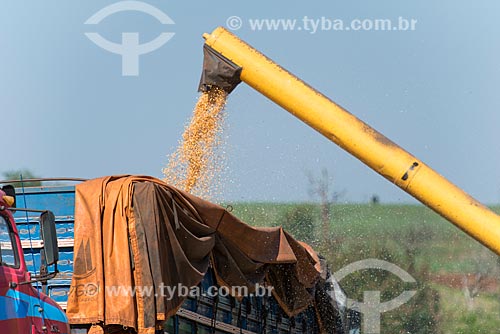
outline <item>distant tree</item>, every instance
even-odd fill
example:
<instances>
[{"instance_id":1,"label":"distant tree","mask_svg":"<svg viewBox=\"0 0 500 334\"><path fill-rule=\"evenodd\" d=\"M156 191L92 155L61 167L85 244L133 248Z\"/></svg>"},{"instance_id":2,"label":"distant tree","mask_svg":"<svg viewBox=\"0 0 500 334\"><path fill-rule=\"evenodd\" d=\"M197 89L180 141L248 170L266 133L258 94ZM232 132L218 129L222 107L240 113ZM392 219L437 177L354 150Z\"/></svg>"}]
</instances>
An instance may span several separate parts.
<instances>
[{"instance_id":1,"label":"distant tree","mask_svg":"<svg viewBox=\"0 0 500 334\"><path fill-rule=\"evenodd\" d=\"M39 176L37 176L31 171L27 169L21 169L17 170L12 170L1 173L6 180L18 180L22 178L23 179L28 179L39 178ZM24 182L24 186L26 187L31 186L40 186L42 182L38 181L28 182ZM21 185L20 183L19 186Z\"/></svg>"},{"instance_id":2,"label":"distant tree","mask_svg":"<svg viewBox=\"0 0 500 334\"><path fill-rule=\"evenodd\" d=\"M373 194L375 195L372 195L370 199L370 203L373 205L376 205L380 203L380 199L378 195L377 194Z\"/></svg>"},{"instance_id":3,"label":"distant tree","mask_svg":"<svg viewBox=\"0 0 500 334\"><path fill-rule=\"evenodd\" d=\"M333 181L329 174L327 168L322 168L320 176L317 177L308 171L307 176L309 184L309 192L310 196L319 198L321 210L321 229L322 243L325 244L330 237L331 205L336 202L342 195L342 193L332 191L333 185Z\"/></svg>"},{"instance_id":4,"label":"distant tree","mask_svg":"<svg viewBox=\"0 0 500 334\"><path fill-rule=\"evenodd\" d=\"M495 276L495 268L492 264L497 256L487 249L482 249L476 256L475 260L472 265L472 272L462 274L462 287L467 308L470 311L474 310L475 306L475 299L486 287L488 283L488 280Z\"/></svg>"}]
</instances>

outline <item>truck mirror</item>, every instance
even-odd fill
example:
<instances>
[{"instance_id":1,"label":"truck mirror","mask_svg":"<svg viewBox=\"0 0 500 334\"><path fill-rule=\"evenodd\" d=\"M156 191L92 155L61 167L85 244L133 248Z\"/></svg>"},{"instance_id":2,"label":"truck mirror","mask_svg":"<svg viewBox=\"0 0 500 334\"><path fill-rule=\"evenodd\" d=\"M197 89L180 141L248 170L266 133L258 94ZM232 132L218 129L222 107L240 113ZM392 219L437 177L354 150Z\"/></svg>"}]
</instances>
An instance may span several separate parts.
<instances>
[{"instance_id":1,"label":"truck mirror","mask_svg":"<svg viewBox=\"0 0 500 334\"><path fill-rule=\"evenodd\" d=\"M50 211L46 211L41 214L40 219L40 228L44 245L44 249L46 265L49 266L57 263L59 258L56 229L55 226L55 218L54 214Z\"/></svg>"}]
</instances>

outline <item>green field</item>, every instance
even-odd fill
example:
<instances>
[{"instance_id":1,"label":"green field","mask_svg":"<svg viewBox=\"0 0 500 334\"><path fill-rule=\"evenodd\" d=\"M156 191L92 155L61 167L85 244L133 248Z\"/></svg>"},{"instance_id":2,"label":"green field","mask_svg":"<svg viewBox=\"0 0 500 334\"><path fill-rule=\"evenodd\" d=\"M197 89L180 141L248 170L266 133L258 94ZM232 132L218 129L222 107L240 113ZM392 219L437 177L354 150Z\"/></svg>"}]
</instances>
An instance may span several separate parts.
<instances>
[{"instance_id":1,"label":"green field","mask_svg":"<svg viewBox=\"0 0 500 334\"><path fill-rule=\"evenodd\" d=\"M282 226L298 239L304 239L315 247L328 261L333 272L354 261L370 258L376 258L392 262L409 272L417 280L419 292L408 307L386 313L382 322L382 333L500 333L500 293L499 289L500 263L498 257L444 219L426 207L419 205L334 204L329 207L328 220L322 218L320 205L316 204L239 203L234 205L233 213L245 222L255 226ZM361 300L363 291L383 286L386 298L400 293L401 288L395 278L370 271L351 278L347 277L342 284L349 296ZM466 300L464 286L469 286L469 291L476 290L477 294L473 299ZM436 324L431 329L426 329L429 315ZM479 277L483 278L480 284L470 283ZM410 322L418 324L411 327Z\"/></svg>"}]
</instances>

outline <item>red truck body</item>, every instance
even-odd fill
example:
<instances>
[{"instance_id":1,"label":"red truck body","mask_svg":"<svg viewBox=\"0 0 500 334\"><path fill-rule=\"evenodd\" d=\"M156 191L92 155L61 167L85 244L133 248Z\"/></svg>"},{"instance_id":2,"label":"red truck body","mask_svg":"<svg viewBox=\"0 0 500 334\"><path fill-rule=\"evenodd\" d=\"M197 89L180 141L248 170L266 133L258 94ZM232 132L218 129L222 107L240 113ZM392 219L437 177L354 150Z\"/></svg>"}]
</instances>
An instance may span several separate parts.
<instances>
[{"instance_id":1,"label":"red truck body","mask_svg":"<svg viewBox=\"0 0 500 334\"><path fill-rule=\"evenodd\" d=\"M44 294L40 292L30 283L31 275L27 270L19 234L13 217L4 198L6 192L0 191L0 239L1 247L0 258L1 262L0 269L0 333L29 333L33 334L44 333L51 333L66 334L70 332L68 321L64 312L57 303Z\"/></svg>"}]
</instances>

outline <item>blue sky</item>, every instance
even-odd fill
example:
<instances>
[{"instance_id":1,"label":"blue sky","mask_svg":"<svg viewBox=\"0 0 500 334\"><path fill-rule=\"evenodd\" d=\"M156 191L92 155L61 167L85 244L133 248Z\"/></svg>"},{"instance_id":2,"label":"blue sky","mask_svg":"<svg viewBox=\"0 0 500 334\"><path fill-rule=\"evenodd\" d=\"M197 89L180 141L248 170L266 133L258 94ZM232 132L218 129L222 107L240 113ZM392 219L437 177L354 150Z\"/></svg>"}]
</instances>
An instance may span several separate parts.
<instances>
[{"instance_id":1,"label":"blue sky","mask_svg":"<svg viewBox=\"0 0 500 334\"><path fill-rule=\"evenodd\" d=\"M164 26L147 14L136 12L117 13L93 27L83 23L100 9L117 1L9 1L0 4L0 112L5 153L0 172L27 167L42 176L69 176L89 178L112 174L144 174L160 177L169 153L173 152L196 101L202 58L203 33L225 25L228 17L239 16L243 24L237 35L415 155L483 202L497 204L500 200L500 96L500 22L497 17L500 7L498 1L291 1L254 2L228 1L145 1L167 14L176 24ZM346 153L247 86L242 83L230 96L227 107L227 172L223 176L225 201L310 201L306 172L318 173L326 167L333 179L335 190L344 193L342 201L366 202L372 194L378 194L383 202L412 202L410 197ZM248 24L251 19L301 19L305 16L316 19L393 19L403 17L417 20L415 31L279 31L253 31ZM96 46L83 34L91 30L112 41L120 42L122 32L139 32L141 43L148 42L164 31L175 32L174 38L154 52L140 56L140 76L127 77L121 76L121 58Z\"/></svg>"}]
</instances>

